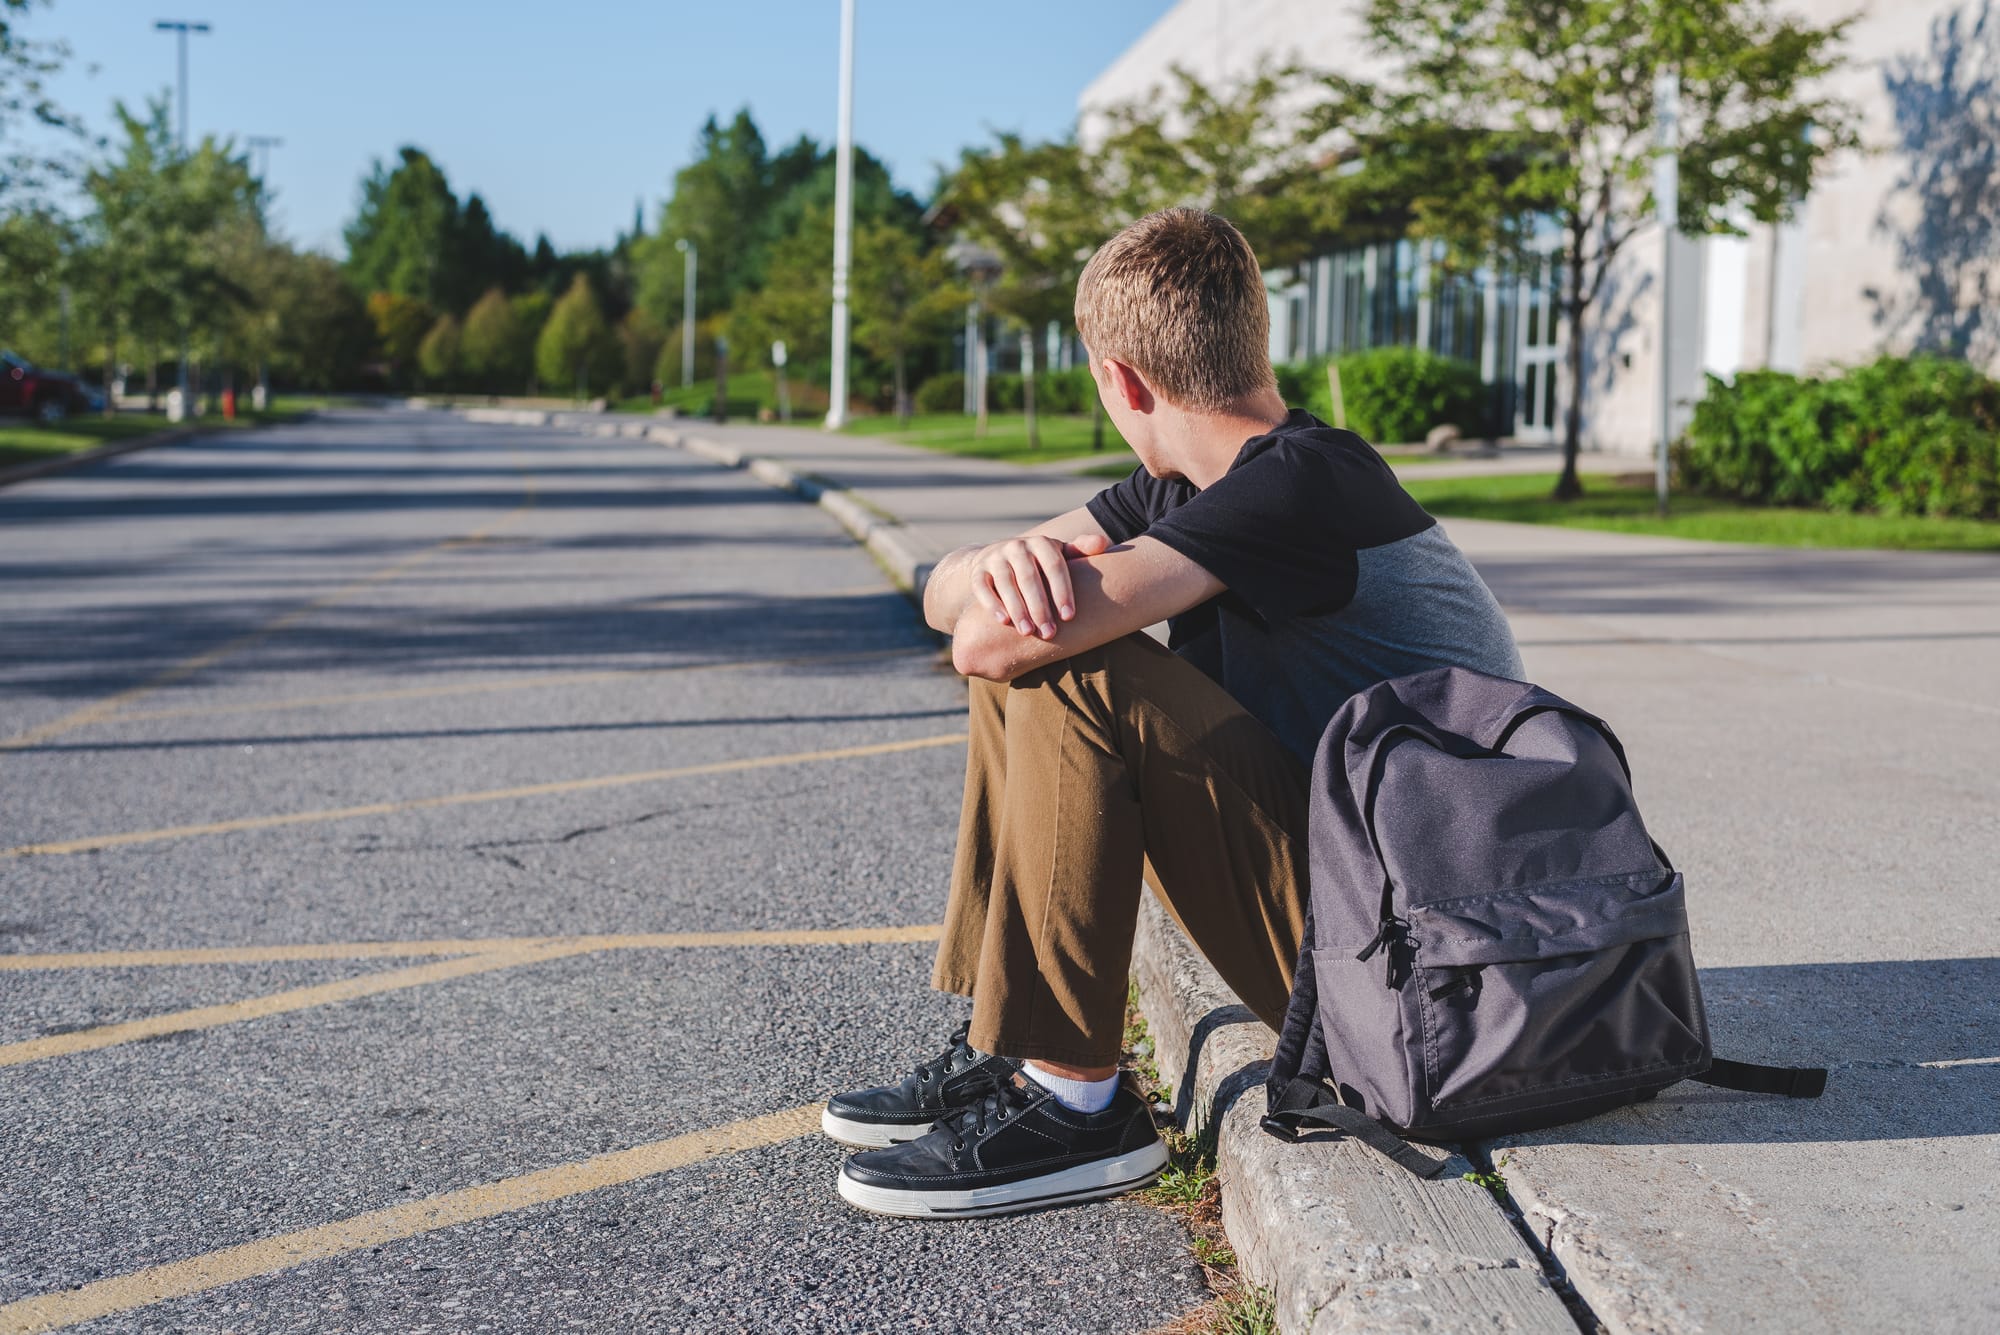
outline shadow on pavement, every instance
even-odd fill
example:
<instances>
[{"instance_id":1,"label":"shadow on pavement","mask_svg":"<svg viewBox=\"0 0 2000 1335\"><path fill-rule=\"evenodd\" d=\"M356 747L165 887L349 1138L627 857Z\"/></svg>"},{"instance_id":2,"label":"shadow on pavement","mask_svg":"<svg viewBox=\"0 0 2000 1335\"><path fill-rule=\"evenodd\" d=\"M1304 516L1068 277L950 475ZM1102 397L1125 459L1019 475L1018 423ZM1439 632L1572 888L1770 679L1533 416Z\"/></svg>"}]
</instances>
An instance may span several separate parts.
<instances>
[{"instance_id":1,"label":"shadow on pavement","mask_svg":"<svg viewBox=\"0 0 2000 1335\"><path fill-rule=\"evenodd\" d=\"M1816 1101L1734 1093L1688 1082L1671 1087L1650 1103L1502 1142L1547 1145L1677 1145L1834 1143L2000 1135L2000 958L1960 958L1703 969L1702 982L1716 1055L1744 1060L1830 1068L1826 1094Z\"/></svg>"}]
</instances>

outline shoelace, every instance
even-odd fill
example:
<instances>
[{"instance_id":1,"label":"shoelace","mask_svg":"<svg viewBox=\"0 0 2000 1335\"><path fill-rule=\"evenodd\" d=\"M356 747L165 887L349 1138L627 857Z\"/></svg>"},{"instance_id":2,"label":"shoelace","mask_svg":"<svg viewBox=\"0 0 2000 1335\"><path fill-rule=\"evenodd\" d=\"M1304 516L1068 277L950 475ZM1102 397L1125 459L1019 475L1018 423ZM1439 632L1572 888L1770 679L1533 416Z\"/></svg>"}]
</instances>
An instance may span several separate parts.
<instances>
[{"instance_id":1,"label":"shoelace","mask_svg":"<svg viewBox=\"0 0 2000 1335\"><path fill-rule=\"evenodd\" d=\"M959 1061L963 1056L966 1069L970 1069L978 1064L967 1046L969 1023L959 1027L952 1035L950 1048L941 1056L919 1064L914 1072L920 1084L927 1084L957 1070Z\"/></svg>"},{"instance_id":2,"label":"shoelace","mask_svg":"<svg viewBox=\"0 0 2000 1335\"><path fill-rule=\"evenodd\" d=\"M1034 1101L1034 1094L1010 1078L1003 1077L988 1068L974 1073L971 1087L966 1091L973 1101L938 1120L937 1127L950 1131L955 1151L962 1151L968 1134L983 1136L987 1133L989 1116L997 1124L1006 1122L1012 1114L1026 1109Z\"/></svg>"}]
</instances>

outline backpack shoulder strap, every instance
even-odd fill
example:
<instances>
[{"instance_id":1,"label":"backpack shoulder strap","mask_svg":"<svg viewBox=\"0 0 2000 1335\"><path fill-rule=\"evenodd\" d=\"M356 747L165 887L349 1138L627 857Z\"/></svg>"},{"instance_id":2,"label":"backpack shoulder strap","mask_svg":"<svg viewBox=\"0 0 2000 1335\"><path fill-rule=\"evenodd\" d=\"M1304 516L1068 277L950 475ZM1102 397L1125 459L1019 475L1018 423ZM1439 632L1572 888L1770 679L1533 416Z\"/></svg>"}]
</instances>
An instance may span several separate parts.
<instances>
[{"instance_id":1,"label":"backpack shoulder strap","mask_svg":"<svg viewBox=\"0 0 2000 1335\"><path fill-rule=\"evenodd\" d=\"M1444 1163L1429 1158L1358 1109L1343 1104L1326 1087L1315 1082L1295 1079L1289 1082L1260 1123L1265 1131L1283 1140L1296 1141L1299 1129L1306 1124L1331 1128L1365 1144L1419 1178L1434 1179L1443 1171Z\"/></svg>"},{"instance_id":2,"label":"backpack shoulder strap","mask_svg":"<svg viewBox=\"0 0 2000 1335\"><path fill-rule=\"evenodd\" d=\"M1692 1076L1695 1081L1712 1086L1744 1092L1780 1095L1791 1098L1818 1098L1824 1093L1827 1071L1823 1068L1797 1068L1770 1066L1715 1058L1705 1073Z\"/></svg>"}]
</instances>

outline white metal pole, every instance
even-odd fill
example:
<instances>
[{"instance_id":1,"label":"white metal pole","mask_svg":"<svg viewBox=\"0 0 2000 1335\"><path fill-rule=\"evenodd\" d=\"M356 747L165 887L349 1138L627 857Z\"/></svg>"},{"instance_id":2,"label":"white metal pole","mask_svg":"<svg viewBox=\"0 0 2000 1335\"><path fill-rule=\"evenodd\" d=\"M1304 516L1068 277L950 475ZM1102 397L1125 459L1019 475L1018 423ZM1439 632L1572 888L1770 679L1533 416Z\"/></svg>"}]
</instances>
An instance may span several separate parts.
<instances>
[{"instance_id":1,"label":"white metal pole","mask_svg":"<svg viewBox=\"0 0 2000 1335\"><path fill-rule=\"evenodd\" d=\"M847 424L849 335L848 289L851 257L853 144L852 109L855 0L842 0L835 196L835 237L832 294L832 369L829 407L825 424L829 431Z\"/></svg>"},{"instance_id":2,"label":"white metal pole","mask_svg":"<svg viewBox=\"0 0 2000 1335\"><path fill-rule=\"evenodd\" d=\"M683 238L675 243L684 255L684 279L682 377L681 384L684 389L691 385L694 376L696 309L697 251L695 241Z\"/></svg>"},{"instance_id":3,"label":"white metal pole","mask_svg":"<svg viewBox=\"0 0 2000 1335\"><path fill-rule=\"evenodd\" d=\"M1656 504L1659 515L1667 515L1669 500L1669 456L1672 422L1673 388L1671 380L1673 299L1672 265L1678 213L1678 130L1680 85L1677 72L1669 70L1657 74L1654 89L1657 144L1660 151L1655 163L1654 184L1656 211L1661 231L1659 350L1658 439L1656 463Z\"/></svg>"}]
</instances>

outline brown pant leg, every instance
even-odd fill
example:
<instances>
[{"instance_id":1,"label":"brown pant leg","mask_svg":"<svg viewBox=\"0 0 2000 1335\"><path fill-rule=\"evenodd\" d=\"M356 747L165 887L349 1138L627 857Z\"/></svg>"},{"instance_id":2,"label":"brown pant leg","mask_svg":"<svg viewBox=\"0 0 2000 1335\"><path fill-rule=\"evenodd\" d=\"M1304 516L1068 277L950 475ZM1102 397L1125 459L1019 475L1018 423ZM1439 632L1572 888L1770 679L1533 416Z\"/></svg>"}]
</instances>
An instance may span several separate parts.
<instances>
[{"instance_id":1,"label":"brown pant leg","mask_svg":"<svg viewBox=\"0 0 2000 1335\"><path fill-rule=\"evenodd\" d=\"M933 982L975 999L970 1042L981 1050L1087 1066L1112 1065L1121 1045L1131 948L1143 870L1174 917L1246 1004L1276 1029L1282 1021L1303 924L1306 879L1304 770L1270 733L1206 676L1143 636L1132 636L1002 684L972 681L967 780L951 897Z\"/></svg>"}]
</instances>

